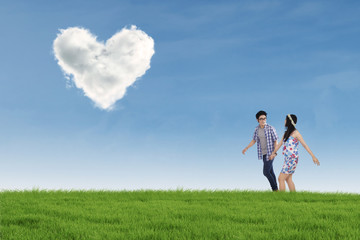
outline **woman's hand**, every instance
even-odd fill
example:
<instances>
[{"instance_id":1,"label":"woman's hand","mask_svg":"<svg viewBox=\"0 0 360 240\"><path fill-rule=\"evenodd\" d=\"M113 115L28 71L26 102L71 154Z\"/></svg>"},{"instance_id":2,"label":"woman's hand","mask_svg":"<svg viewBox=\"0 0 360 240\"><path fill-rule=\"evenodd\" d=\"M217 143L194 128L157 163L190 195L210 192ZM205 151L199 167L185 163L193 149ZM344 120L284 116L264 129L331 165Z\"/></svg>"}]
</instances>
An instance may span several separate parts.
<instances>
[{"instance_id":1,"label":"woman's hand","mask_svg":"<svg viewBox=\"0 0 360 240\"><path fill-rule=\"evenodd\" d=\"M275 155L273 152L269 158L269 160L273 160L274 159L276 155Z\"/></svg>"},{"instance_id":2,"label":"woman's hand","mask_svg":"<svg viewBox=\"0 0 360 240\"><path fill-rule=\"evenodd\" d=\"M318 167L320 164L320 163L316 157L314 157L316 156L312 157L314 164L316 164Z\"/></svg>"}]
</instances>

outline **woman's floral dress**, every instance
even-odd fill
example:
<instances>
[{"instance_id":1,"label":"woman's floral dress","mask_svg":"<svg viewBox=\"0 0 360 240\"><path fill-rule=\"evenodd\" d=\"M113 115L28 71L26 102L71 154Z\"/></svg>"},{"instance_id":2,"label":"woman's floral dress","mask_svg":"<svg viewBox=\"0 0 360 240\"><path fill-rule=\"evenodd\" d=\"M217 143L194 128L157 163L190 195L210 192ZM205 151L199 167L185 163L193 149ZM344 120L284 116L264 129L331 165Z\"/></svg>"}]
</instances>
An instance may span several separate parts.
<instances>
[{"instance_id":1,"label":"woman's floral dress","mask_svg":"<svg viewBox=\"0 0 360 240\"><path fill-rule=\"evenodd\" d=\"M290 136L286 142L284 143L283 154L285 156L285 160L282 168L281 173L288 174L292 174L294 173L298 163L298 157L299 159L298 153L298 149L299 141L295 138L291 136Z\"/></svg>"}]
</instances>

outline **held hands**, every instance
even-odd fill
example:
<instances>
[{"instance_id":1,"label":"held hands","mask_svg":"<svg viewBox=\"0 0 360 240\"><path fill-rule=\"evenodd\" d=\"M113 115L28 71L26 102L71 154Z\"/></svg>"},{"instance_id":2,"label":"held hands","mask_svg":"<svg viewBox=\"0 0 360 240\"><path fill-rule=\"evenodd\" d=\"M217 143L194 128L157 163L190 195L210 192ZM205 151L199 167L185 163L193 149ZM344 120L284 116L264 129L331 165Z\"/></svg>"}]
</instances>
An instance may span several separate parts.
<instances>
[{"instance_id":1,"label":"held hands","mask_svg":"<svg viewBox=\"0 0 360 240\"><path fill-rule=\"evenodd\" d=\"M316 156L312 157L314 164L316 164L318 167L320 164L320 163L316 157L314 157Z\"/></svg>"}]
</instances>

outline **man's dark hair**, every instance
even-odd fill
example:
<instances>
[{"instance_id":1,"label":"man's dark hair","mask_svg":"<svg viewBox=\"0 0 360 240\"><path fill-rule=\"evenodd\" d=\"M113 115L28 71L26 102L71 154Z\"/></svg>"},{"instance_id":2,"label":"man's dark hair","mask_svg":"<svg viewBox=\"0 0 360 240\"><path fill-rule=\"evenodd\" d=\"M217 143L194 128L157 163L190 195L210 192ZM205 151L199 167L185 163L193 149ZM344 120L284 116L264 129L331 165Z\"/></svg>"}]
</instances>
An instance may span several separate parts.
<instances>
[{"instance_id":1,"label":"man's dark hair","mask_svg":"<svg viewBox=\"0 0 360 240\"><path fill-rule=\"evenodd\" d=\"M256 119L259 119L260 116L263 115L267 116L267 113L266 112L261 110L262 111L259 111L256 115Z\"/></svg>"}]
</instances>

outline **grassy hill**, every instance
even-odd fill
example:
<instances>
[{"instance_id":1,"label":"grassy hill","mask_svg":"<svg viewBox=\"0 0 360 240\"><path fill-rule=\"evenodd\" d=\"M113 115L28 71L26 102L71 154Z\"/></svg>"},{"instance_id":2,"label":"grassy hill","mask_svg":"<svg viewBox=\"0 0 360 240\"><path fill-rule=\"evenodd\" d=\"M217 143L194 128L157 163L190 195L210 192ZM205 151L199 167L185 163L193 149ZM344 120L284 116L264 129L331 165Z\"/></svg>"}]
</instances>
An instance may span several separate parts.
<instances>
[{"instance_id":1,"label":"grassy hill","mask_svg":"<svg viewBox=\"0 0 360 240\"><path fill-rule=\"evenodd\" d=\"M272 239L360 239L360 195L354 194L329 194L302 192L292 193L270 192L234 191L119 191L35 191L6 191L0 192L0 238L5 239L117 239Z\"/></svg>"}]
</instances>

